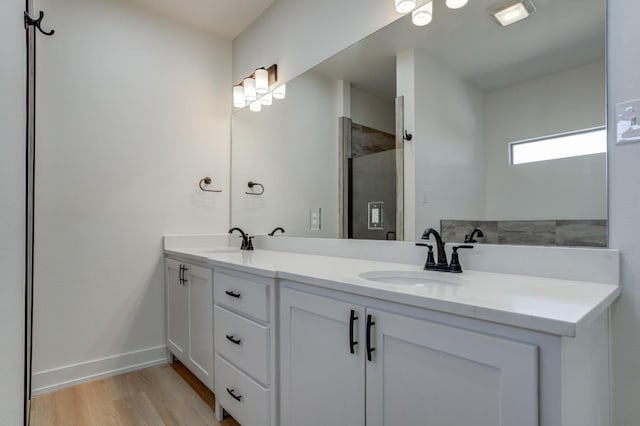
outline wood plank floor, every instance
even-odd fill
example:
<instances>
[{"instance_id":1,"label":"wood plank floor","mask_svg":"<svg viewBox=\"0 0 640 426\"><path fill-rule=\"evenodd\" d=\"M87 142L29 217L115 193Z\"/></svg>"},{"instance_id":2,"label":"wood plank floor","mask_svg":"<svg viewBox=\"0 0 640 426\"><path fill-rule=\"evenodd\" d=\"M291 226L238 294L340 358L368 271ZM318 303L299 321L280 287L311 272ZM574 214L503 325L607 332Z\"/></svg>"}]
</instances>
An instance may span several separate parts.
<instances>
[{"instance_id":1,"label":"wood plank floor","mask_svg":"<svg viewBox=\"0 0 640 426\"><path fill-rule=\"evenodd\" d=\"M180 363L176 362L170 365L160 366L137 371L82 384L34 397L31 406L31 426L126 426L130 425L169 426L240 426L233 418L227 416L222 423L216 421L214 415L215 398L213 393L207 388Z\"/></svg>"}]
</instances>

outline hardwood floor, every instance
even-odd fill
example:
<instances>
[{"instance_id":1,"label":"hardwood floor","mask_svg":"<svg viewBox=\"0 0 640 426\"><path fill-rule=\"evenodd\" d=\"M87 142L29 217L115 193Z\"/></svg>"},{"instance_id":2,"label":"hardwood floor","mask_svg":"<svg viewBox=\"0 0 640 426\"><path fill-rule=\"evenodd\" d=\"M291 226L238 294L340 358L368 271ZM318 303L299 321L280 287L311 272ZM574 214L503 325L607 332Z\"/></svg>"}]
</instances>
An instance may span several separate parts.
<instances>
[{"instance_id":1,"label":"hardwood floor","mask_svg":"<svg viewBox=\"0 0 640 426\"><path fill-rule=\"evenodd\" d=\"M213 393L207 388L180 363L141 370L78 385L32 398L31 411L31 426L112 426L138 425L161 426L165 425L188 426L204 425L213 426L240 426L233 418L227 416L222 423L216 421L214 415L215 398Z\"/></svg>"}]
</instances>

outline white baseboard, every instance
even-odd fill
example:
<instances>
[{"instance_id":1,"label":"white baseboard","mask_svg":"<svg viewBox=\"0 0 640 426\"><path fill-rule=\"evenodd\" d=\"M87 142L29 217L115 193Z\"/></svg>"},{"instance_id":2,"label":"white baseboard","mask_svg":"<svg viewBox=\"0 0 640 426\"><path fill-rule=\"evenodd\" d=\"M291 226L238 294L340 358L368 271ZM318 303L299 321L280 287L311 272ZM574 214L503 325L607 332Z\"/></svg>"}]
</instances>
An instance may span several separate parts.
<instances>
[{"instance_id":1,"label":"white baseboard","mask_svg":"<svg viewBox=\"0 0 640 426\"><path fill-rule=\"evenodd\" d=\"M166 346L159 346L88 361L33 373L32 380L32 395L38 395L81 383L158 365L164 364L168 362Z\"/></svg>"}]
</instances>

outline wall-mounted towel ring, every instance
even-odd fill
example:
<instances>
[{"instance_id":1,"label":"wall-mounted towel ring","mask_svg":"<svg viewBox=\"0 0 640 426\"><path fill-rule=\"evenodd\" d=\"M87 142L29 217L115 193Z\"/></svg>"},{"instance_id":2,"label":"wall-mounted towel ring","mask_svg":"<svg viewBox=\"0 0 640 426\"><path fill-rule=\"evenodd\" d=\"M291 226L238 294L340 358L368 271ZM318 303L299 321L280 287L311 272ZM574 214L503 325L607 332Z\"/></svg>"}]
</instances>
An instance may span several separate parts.
<instances>
[{"instance_id":1,"label":"wall-mounted towel ring","mask_svg":"<svg viewBox=\"0 0 640 426\"><path fill-rule=\"evenodd\" d=\"M199 182L199 186L202 191L207 192L214 192L218 193L223 191L221 190L212 190L204 188L203 185L204 184L208 185L212 183L212 179L209 177L204 177L206 178L202 178Z\"/></svg>"},{"instance_id":2,"label":"wall-mounted towel ring","mask_svg":"<svg viewBox=\"0 0 640 426\"><path fill-rule=\"evenodd\" d=\"M263 194L264 192L264 186L261 184L256 182L250 181L248 183L248 187L252 189L254 186L258 186L262 189L261 190L260 192L245 192L245 194L250 195L256 195L258 196Z\"/></svg>"}]
</instances>

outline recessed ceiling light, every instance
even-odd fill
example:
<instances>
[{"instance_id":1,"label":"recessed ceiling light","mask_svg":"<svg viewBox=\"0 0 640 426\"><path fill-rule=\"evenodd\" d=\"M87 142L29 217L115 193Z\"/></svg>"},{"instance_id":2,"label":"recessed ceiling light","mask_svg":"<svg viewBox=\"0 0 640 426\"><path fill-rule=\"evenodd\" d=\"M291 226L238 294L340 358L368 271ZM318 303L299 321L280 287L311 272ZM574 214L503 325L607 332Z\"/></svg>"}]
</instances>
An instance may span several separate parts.
<instances>
[{"instance_id":1,"label":"recessed ceiling light","mask_svg":"<svg viewBox=\"0 0 640 426\"><path fill-rule=\"evenodd\" d=\"M522 20L528 17L535 12L536 9L531 0L517 0L515 1L510 1L492 9L489 11L502 26L507 26Z\"/></svg>"}]
</instances>

